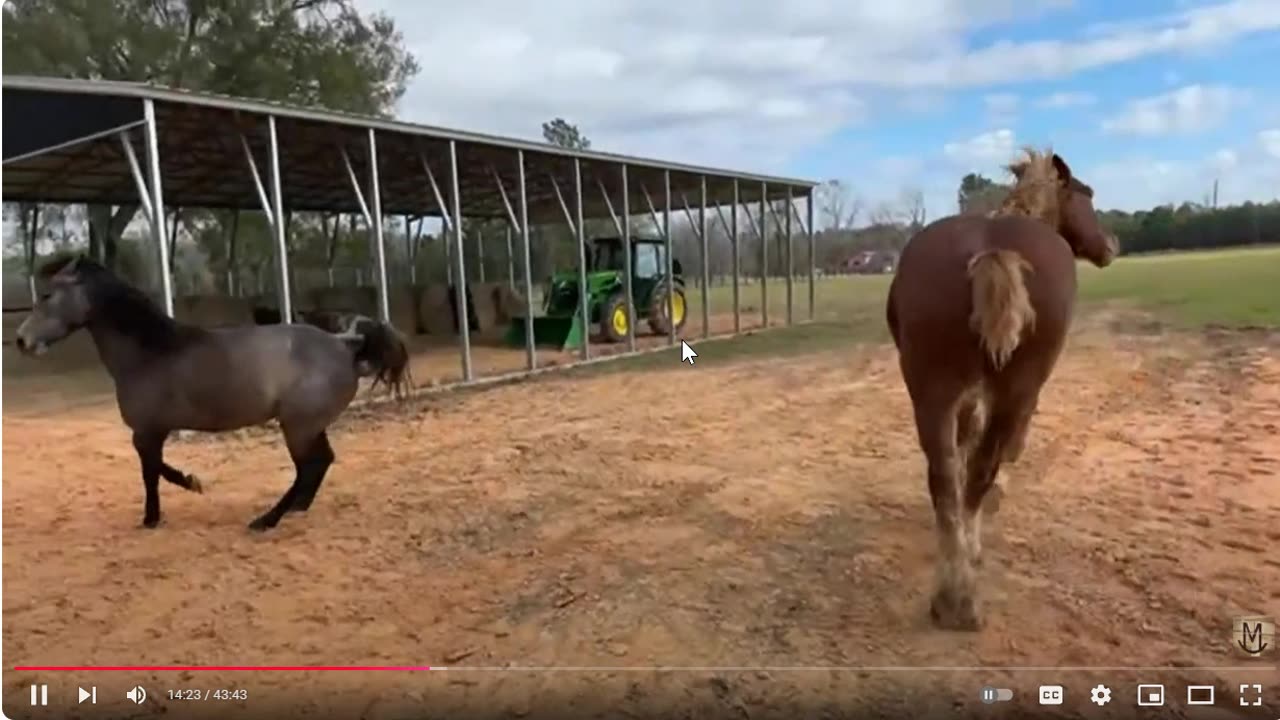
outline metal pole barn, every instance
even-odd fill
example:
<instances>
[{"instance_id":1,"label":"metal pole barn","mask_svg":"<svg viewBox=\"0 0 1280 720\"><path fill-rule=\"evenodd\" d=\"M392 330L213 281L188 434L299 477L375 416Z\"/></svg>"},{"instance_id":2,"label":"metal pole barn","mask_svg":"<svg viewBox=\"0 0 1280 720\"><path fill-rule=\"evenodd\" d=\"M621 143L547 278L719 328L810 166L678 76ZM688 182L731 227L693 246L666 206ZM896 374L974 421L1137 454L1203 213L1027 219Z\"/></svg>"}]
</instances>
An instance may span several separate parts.
<instances>
[{"instance_id":1,"label":"metal pole barn","mask_svg":"<svg viewBox=\"0 0 1280 720\"><path fill-rule=\"evenodd\" d=\"M636 348L635 326L636 322L636 314L634 304L633 277L633 255L631 237L629 176L628 165L624 163L621 167L622 205L621 218L622 242L624 249L624 282L626 297L626 306L628 315L627 326L627 342L628 352L635 352Z\"/></svg>"},{"instance_id":2,"label":"metal pole barn","mask_svg":"<svg viewBox=\"0 0 1280 720\"><path fill-rule=\"evenodd\" d=\"M586 250L586 241L584 229L583 192L581 173L581 163L579 158L574 158L573 166L574 172L576 214L574 226L575 235L578 247L579 283L579 311L582 328L582 336L580 350L580 356L585 360L590 358L589 340L591 328L590 319L589 297L587 283Z\"/></svg>"},{"instance_id":3,"label":"metal pole barn","mask_svg":"<svg viewBox=\"0 0 1280 720\"><path fill-rule=\"evenodd\" d=\"M385 323L390 323L389 294L386 264L386 256L379 176L379 158L377 149L375 132L371 127L368 131L370 198L371 202L370 219L374 242L378 274L379 306L379 319Z\"/></svg>"},{"instance_id":4,"label":"metal pole barn","mask_svg":"<svg viewBox=\"0 0 1280 720\"><path fill-rule=\"evenodd\" d=\"M150 196L149 201L151 208L151 230L152 238L159 250L161 283L165 312L170 317L174 317L174 302L169 253L163 232L164 214L162 185L158 141L158 130L153 99L145 99L144 106L146 152L149 180L148 187ZM272 126L272 137L273 159L275 152L274 123Z\"/></svg>"},{"instance_id":5,"label":"metal pole barn","mask_svg":"<svg viewBox=\"0 0 1280 720\"><path fill-rule=\"evenodd\" d=\"M529 370L536 370L536 351L534 339L534 310L528 209L527 188L524 155L524 150L517 150L519 195L520 231L522 243L523 263L523 272L525 288L525 332L527 364Z\"/></svg>"},{"instance_id":6,"label":"metal pole barn","mask_svg":"<svg viewBox=\"0 0 1280 720\"><path fill-rule=\"evenodd\" d=\"M463 378L465 382L471 381L473 377L470 341L470 331L466 300L467 294L467 281L465 273L465 260L463 254L463 245L460 178L458 165L457 142L451 139L449 143L451 188L452 186L453 247L455 258L455 273L457 280L455 295L457 306L458 330L460 337L460 344Z\"/></svg>"}]
</instances>

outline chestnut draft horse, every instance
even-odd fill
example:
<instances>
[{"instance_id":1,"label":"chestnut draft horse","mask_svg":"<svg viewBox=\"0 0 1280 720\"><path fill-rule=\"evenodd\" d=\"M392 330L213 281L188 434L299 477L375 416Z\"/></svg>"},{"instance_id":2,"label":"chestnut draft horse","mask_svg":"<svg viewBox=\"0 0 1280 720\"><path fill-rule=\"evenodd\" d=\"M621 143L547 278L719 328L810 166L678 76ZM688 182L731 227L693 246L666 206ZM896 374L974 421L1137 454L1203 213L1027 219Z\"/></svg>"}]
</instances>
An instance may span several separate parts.
<instances>
[{"instance_id":1,"label":"chestnut draft horse","mask_svg":"<svg viewBox=\"0 0 1280 720\"><path fill-rule=\"evenodd\" d=\"M1077 289L1076 256L1103 268L1111 263L1119 248L1115 237L1103 231L1092 204L1092 189L1075 177L1060 155L1027 149L1026 157L1007 166L1017 180L1000 208L987 216L961 215L936 220L912 238L903 251L888 294L887 321L899 354L900 367L913 407L919 442L927 461L928 485L935 513L940 548L937 583L931 602L931 617L940 628L975 631L981 627L974 568L980 561L980 513L1002 462L1017 461L1040 393L1060 354L1071 319Z\"/></svg>"}]
</instances>

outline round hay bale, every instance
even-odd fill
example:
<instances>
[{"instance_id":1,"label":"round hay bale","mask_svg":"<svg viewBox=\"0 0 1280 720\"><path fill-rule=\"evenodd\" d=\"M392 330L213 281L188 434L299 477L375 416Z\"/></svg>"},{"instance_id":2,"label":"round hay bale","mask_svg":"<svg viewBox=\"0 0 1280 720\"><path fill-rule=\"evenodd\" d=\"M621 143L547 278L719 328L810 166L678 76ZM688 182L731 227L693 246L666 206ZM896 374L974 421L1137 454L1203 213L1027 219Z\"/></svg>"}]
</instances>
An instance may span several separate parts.
<instances>
[{"instance_id":1,"label":"round hay bale","mask_svg":"<svg viewBox=\"0 0 1280 720\"><path fill-rule=\"evenodd\" d=\"M446 285L432 284L424 287L419 297L418 314L425 332L432 335L452 335L455 322L452 318L452 306L449 299L449 289Z\"/></svg>"}]
</instances>

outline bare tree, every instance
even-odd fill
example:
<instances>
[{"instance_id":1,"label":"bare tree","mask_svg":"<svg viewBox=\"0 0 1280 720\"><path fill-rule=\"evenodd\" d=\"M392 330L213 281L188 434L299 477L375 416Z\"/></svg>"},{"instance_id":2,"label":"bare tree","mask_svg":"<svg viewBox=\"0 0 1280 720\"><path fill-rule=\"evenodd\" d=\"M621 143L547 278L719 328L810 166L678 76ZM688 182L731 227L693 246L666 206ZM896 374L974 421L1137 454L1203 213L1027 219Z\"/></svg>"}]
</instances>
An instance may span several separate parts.
<instances>
[{"instance_id":1,"label":"bare tree","mask_svg":"<svg viewBox=\"0 0 1280 720\"><path fill-rule=\"evenodd\" d=\"M820 185L816 190L817 210L823 229L838 232L852 228L862 210L862 200L847 184L837 179L830 179Z\"/></svg>"},{"instance_id":2,"label":"bare tree","mask_svg":"<svg viewBox=\"0 0 1280 720\"><path fill-rule=\"evenodd\" d=\"M900 201L903 222L911 233L916 232L924 226L927 218L927 214L923 191L913 186L903 189L900 195Z\"/></svg>"}]
</instances>

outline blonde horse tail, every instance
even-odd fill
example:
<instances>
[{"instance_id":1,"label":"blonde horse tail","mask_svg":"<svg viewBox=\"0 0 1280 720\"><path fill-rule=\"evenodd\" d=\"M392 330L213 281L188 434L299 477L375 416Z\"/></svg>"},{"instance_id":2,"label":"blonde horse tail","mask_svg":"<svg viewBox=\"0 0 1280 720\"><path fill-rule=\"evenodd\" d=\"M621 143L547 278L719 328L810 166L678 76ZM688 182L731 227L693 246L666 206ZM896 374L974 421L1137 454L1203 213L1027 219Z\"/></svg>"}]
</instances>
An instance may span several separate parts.
<instances>
[{"instance_id":1,"label":"blonde horse tail","mask_svg":"<svg viewBox=\"0 0 1280 720\"><path fill-rule=\"evenodd\" d=\"M1032 272L1032 266L1025 258L1011 250L998 249L984 251L974 256L968 263L968 273L972 286L973 308L969 326L978 334L982 346L997 370L1004 366L1022 341L1025 332L1034 328L1036 316L1025 281L1025 273Z\"/></svg>"}]
</instances>

